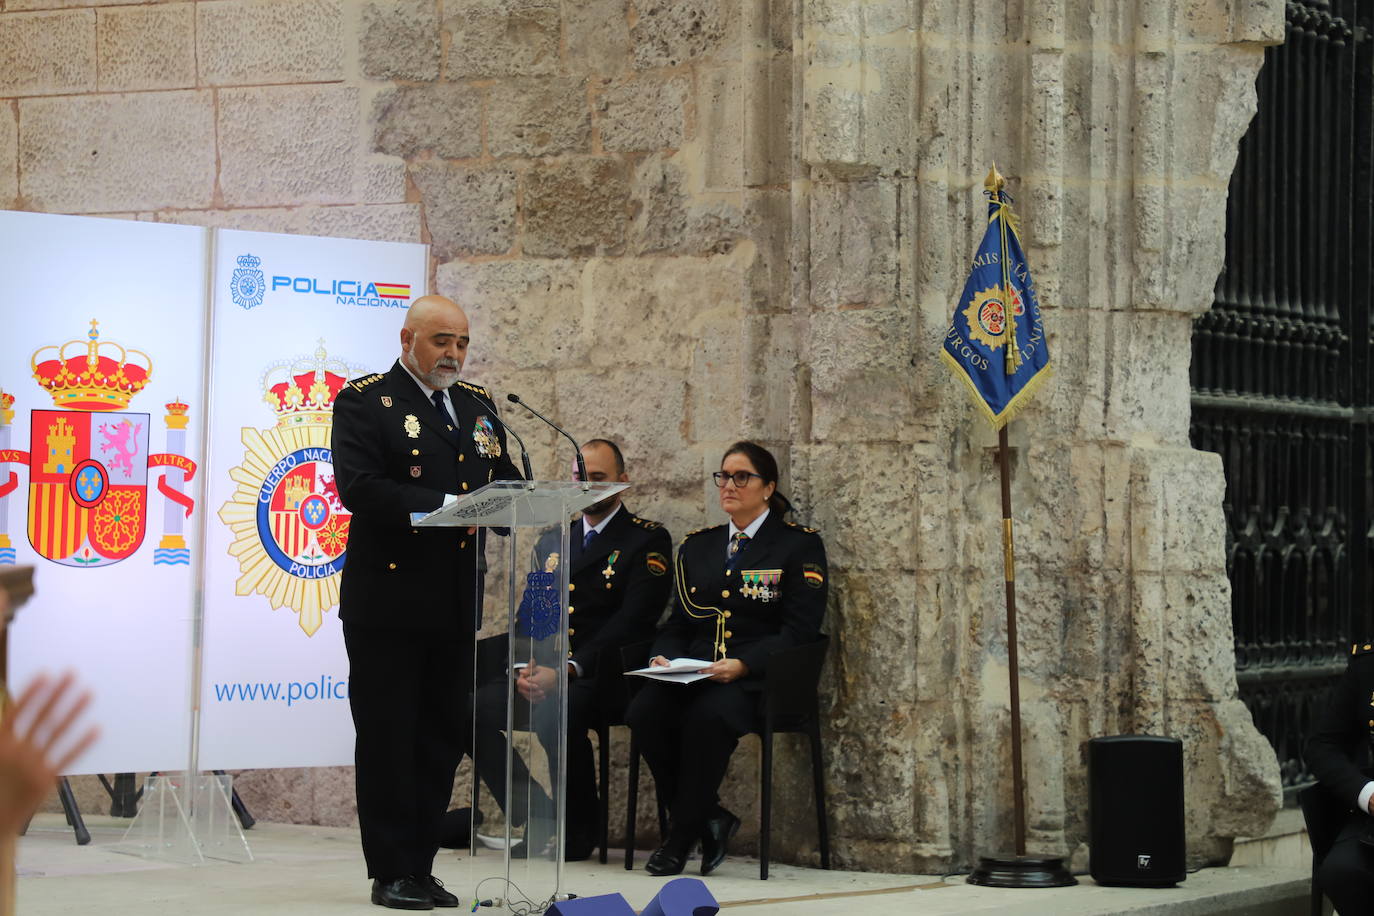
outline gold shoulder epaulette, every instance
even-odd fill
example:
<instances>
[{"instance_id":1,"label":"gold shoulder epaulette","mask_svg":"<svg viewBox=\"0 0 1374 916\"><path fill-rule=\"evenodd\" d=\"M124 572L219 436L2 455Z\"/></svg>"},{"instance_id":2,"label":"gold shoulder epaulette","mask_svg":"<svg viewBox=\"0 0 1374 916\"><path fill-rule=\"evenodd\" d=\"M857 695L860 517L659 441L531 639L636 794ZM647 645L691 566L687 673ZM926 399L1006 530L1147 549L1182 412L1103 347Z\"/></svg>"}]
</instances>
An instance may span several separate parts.
<instances>
[{"instance_id":1,"label":"gold shoulder epaulette","mask_svg":"<svg viewBox=\"0 0 1374 916\"><path fill-rule=\"evenodd\" d=\"M1352 645L1351 655L1355 656L1367 654L1374 651L1374 643L1356 643Z\"/></svg>"},{"instance_id":2,"label":"gold shoulder epaulette","mask_svg":"<svg viewBox=\"0 0 1374 916\"><path fill-rule=\"evenodd\" d=\"M650 530L658 529L663 527L661 523L645 519L631 515L629 521L638 526Z\"/></svg>"},{"instance_id":3,"label":"gold shoulder epaulette","mask_svg":"<svg viewBox=\"0 0 1374 916\"><path fill-rule=\"evenodd\" d=\"M785 523L792 527L803 531L809 534L813 534L817 533L817 529L812 527L804 526L792 521L788 521Z\"/></svg>"},{"instance_id":4,"label":"gold shoulder epaulette","mask_svg":"<svg viewBox=\"0 0 1374 916\"><path fill-rule=\"evenodd\" d=\"M489 392L482 386L473 384L459 380L455 384L463 388L481 395L486 398L490 399Z\"/></svg>"},{"instance_id":5,"label":"gold shoulder epaulette","mask_svg":"<svg viewBox=\"0 0 1374 916\"><path fill-rule=\"evenodd\" d=\"M349 381L349 385L357 391L362 392L368 387L383 379L384 375L376 373Z\"/></svg>"},{"instance_id":6,"label":"gold shoulder epaulette","mask_svg":"<svg viewBox=\"0 0 1374 916\"><path fill-rule=\"evenodd\" d=\"M709 526L696 529L688 532L682 539L680 543L684 543L693 536L701 533L713 530L722 526L716 525L718 526Z\"/></svg>"}]
</instances>

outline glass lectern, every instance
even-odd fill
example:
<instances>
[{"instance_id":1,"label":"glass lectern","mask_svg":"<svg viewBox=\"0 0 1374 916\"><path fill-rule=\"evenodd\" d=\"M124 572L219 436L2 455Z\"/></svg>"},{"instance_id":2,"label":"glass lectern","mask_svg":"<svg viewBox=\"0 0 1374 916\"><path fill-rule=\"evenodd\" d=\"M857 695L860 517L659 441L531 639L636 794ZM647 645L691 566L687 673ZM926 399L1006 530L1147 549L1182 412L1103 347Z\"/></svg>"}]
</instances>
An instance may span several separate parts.
<instances>
[{"instance_id":1,"label":"glass lectern","mask_svg":"<svg viewBox=\"0 0 1374 916\"><path fill-rule=\"evenodd\" d=\"M500 893L484 890L483 897L525 898L538 905L557 897L561 886L565 817L564 780L567 738L567 660L571 654L568 638L569 588L569 523L572 515L627 488L628 484L567 481L495 481L418 520L419 526L487 526L505 537L487 540L506 543L504 568L507 599L506 715L504 835L478 837L493 831L474 826L470 848L476 856L485 842L502 849L507 887ZM544 687L528 701L515 686L521 668L540 673ZM513 767L516 752L526 765ZM498 583L488 593L502 591Z\"/></svg>"}]
</instances>

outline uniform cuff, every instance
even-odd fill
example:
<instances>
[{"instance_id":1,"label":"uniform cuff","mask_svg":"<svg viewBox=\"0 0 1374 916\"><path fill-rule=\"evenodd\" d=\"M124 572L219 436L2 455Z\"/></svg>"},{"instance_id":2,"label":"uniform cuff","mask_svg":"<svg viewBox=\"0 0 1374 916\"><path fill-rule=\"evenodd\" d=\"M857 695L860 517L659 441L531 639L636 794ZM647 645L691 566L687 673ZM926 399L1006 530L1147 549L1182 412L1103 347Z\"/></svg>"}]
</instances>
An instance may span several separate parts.
<instances>
[{"instance_id":1,"label":"uniform cuff","mask_svg":"<svg viewBox=\"0 0 1374 916\"><path fill-rule=\"evenodd\" d=\"M1369 803L1372 795L1374 797L1374 781L1370 781L1365 784L1358 797L1357 802L1357 806L1359 811L1364 814L1369 814Z\"/></svg>"}]
</instances>

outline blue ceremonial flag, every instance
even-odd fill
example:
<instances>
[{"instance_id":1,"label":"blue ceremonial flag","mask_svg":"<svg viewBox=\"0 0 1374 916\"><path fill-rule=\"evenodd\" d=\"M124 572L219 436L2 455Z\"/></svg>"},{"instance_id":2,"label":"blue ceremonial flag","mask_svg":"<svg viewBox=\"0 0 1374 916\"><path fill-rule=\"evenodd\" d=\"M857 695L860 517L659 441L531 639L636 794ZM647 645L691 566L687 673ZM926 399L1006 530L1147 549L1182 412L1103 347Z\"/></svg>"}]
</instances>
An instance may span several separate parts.
<instances>
[{"instance_id":1,"label":"blue ceremonial flag","mask_svg":"<svg viewBox=\"0 0 1374 916\"><path fill-rule=\"evenodd\" d=\"M1048 346L1035 289L1017 233L1010 198L1003 189L1003 180L994 167L987 178L988 224L944 341L941 356L968 388L981 410L997 430L1018 412L1051 372ZM1012 304L1011 315L1007 316L1007 300Z\"/></svg>"}]
</instances>

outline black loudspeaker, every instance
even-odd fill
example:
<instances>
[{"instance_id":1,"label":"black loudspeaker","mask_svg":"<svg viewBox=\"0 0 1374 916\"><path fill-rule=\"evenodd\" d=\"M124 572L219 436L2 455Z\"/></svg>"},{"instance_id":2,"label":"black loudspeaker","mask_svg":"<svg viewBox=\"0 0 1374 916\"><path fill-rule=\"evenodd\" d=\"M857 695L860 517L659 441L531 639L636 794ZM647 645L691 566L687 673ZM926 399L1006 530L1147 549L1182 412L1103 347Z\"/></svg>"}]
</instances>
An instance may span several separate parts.
<instances>
[{"instance_id":1,"label":"black loudspeaker","mask_svg":"<svg viewBox=\"0 0 1374 916\"><path fill-rule=\"evenodd\" d=\"M1090 739L1088 745L1090 796L1090 874L1098 884L1149 887L1173 886L1186 878L1182 742L1172 738L1143 735L1122 735Z\"/></svg>"}]
</instances>

